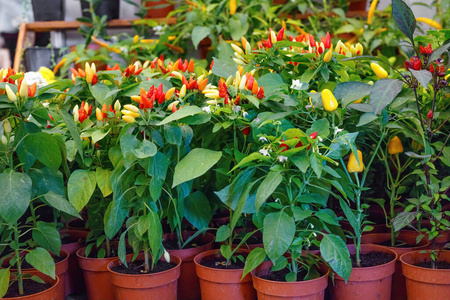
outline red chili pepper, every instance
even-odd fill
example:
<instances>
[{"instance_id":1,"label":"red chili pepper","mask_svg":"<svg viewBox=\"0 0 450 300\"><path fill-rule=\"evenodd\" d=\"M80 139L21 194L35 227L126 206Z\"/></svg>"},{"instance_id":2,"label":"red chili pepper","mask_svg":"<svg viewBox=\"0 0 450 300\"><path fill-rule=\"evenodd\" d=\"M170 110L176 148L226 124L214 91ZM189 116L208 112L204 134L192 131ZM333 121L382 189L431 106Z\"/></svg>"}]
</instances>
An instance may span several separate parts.
<instances>
[{"instance_id":1,"label":"red chili pepper","mask_svg":"<svg viewBox=\"0 0 450 300\"><path fill-rule=\"evenodd\" d=\"M327 49L331 48L331 40L329 32L327 32L326 35L324 45L326 50Z\"/></svg>"},{"instance_id":2,"label":"red chili pepper","mask_svg":"<svg viewBox=\"0 0 450 300\"><path fill-rule=\"evenodd\" d=\"M258 93L257 94L257 98L260 99L264 98L264 90L262 85L259 89Z\"/></svg>"},{"instance_id":3,"label":"red chili pepper","mask_svg":"<svg viewBox=\"0 0 450 300\"><path fill-rule=\"evenodd\" d=\"M319 133L315 132L310 135L309 136L310 138L314 140L314 138L315 140L318 134Z\"/></svg>"},{"instance_id":4,"label":"red chili pepper","mask_svg":"<svg viewBox=\"0 0 450 300\"><path fill-rule=\"evenodd\" d=\"M228 94L228 90L225 82L219 82L219 97L224 97Z\"/></svg>"},{"instance_id":5,"label":"red chili pepper","mask_svg":"<svg viewBox=\"0 0 450 300\"><path fill-rule=\"evenodd\" d=\"M246 136L250 134L250 127L246 126L248 127L243 128L242 133Z\"/></svg>"},{"instance_id":6,"label":"red chili pepper","mask_svg":"<svg viewBox=\"0 0 450 300\"><path fill-rule=\"evenodd\" d=\"M94 73L93 76L92 81L92 85L96 85L94 84L98 83L98 77L97 73Z\"/></svg>"},{"instance_id":7,"label":"red chili pepper","mask_svg":"<svg viewBox=\"0 0 450 300\"><path fill-rule=\"evenodd\" d=\"M284 28L280 28L282 29L278 32L277 37L277 41L282 41L284 36Z\"/></svg>"},{"instance_id":8,"label":"red chili pepper","mask_svg":"<svg viewBox=\"0 0 450 300\"><path fill-rule=\"evenodd\" d=\"M213 59L210 65L210 70L212 70L214 64L214 60Z\"/></svg>"},{"instance_id":9,"label":"red chili pepper","mask_svg":"<svg viewBox=\"0 0 450 300\"><path fill-rule=\"evenodd\" d=\"M429 110L428 114L427 112L427 119L433 119L433 114L432 110Z\"/></svg>"},{"instance_id":10,"label":"red chili pepper","mask_svg":"<svg viewBox=\"0 0 450 300\"><path fill-rule=\"evenodd\" d=\"M248 90L252 90L254 82L254 77L250 75L247 80L246 87Z\"/></svg>"},{"instance_id":11,"label":"red chili pepper","mask_svg":"<svg viewBox=\"0 0 450 300\"><path fill-rule=\"evenodd\" d=\"M428 46L424 47L420 45L419 47L420 49L420 53L423 54L432 54L433 51L431 47L431 43L429 43Z\"/></svg>"},{"instance_id":12,"label":"red chili pepper","mask_svg":"<svg viewBox=\"0 0 450 300\"><path fill-rule=\"evenodd\" d=\"M238 94L234 102L235 105L239 105L240 103L240 97Z\"/></svg>"},{"instance_id":13,"label":"red chili pepper","mask_svg":"<svg viewBox=\"0 0 450 300\"><path fill-rule=\"evenodd\" d=\"M283 143L281 143L279 147L279 149L284 148L282 151L283 152L287 151L288 149L289 151L289 146L287 144ZM281 141L284 142L284 140Z\"/></svg>"},{"instance_id":14,"label":"red chili pepper","mask_svg":"<svg viewBox=\"0 0 450 300\"><path fill-rule=\"evenodd\" d=\"M309 35L309 40L311 48L312 47L316 47L316 43L313 36L311 35Z\"/></svg>"}]
</instances>

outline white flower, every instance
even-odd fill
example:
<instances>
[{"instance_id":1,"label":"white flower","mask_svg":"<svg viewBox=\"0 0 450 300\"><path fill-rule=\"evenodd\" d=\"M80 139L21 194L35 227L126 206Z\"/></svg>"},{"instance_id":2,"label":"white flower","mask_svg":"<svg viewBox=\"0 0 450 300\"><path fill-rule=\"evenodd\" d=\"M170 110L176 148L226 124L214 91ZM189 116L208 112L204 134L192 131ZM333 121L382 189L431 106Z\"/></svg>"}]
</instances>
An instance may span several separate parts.
<instances>
[{"instance_id":1,"label":"white flower","mask_svg":"<svg viewBox=\"0 0 450 300\"><path fill-rule=\"evenodd\" d=\"M152 28L156 36L157 35L161 35L162 31L162 29L163 29L161 25L158 25Z\"/></svg>"},{"instance_id":2,"label":"white flower","mask_svg":"<svg viewBox=\"0 0 450 300\"><path fill-rule=\"evenodd\" d=\"M265 137L261 136L258 140L258 141L266 143L267 141L268 143L268 139Z\"/></svg>"},{"instance_id":3,"label":"white flower","mask_svg":"<svg viewBox=\"0 0 450 300\"><path fill-rule=\"evenodd\" d=\"M319 141L319 142L323 142L323 139L319 136L317 136L317 137Z\"/></svg>"},{"instance_id":4,"label":"white flower","mask_svg":"<svg viewBox=\"0 0 450 300\"><path fill-rule=\"evenodd\" d=\"M236 104L233 108L234 112L237 113L240 111L241 111L242 107L237 105Z\"/></svg>"},{"instance_id":5,"label":"white flower","mask_svg":"<svg viewBox=\"0 0 450 300\"><path fill-rule=\"evenodd\" d=\"M248 115L249 114L245 111L244 110L242 114L245 119Z\"/></svg>"},{"instance_id":6,"label":"white flower","mask_svg":"<svg viewBox=\"0 0 450 300\"><path fill-rule=\"evenodd\" d=\"M41 73L37 72L26 72L24 75L24 79L28 86L30 86L34 84L35 83L39 86L44 86L48 84L46 80L43 77Z\"/></svg>"},{"instance_id":7,"label":"white flower","mask_svg":"<svg viewBox=\"0 0 450 300\"><path fill-rule=\"evenodd\" d=\"M336 135L340 132L344 130L343 129L339 129L336 125L336 127L334 127L334 135Z\"/></svg>"},{"instance_id":8,"label":"white flower","mask_svg":"<svg viewBox=\"0 0 450 300\"><path fill-rule=\"evenodd\" d=\"M303 83L302 84L298 78L297 80L293 80L292 82L291 89L300 90L301 90Z\"/></svg>"},{"instance_id":9,"label":"white flower","mask_svg":"<svg viewBox=\"0 0 450 300\"><path fill-rule=\"evenodd\" d=\"M167 263L170 263L170 255L164 248L164 257Z\"/></svg>"},{"instance_id":10,"label":"white flower","mask_svg":"<svg viewBox=\"0 0 450 300\"><path fill-rule=\"evenodd\" d=\"M206 106L208 107L203 107L202 110L209 114L211 113L211 106Z\"/></svg>"},{"instance_id":11,"label":"white flower","mask_svg":"<svg viewBox=\"0 0 450 300\"><path fill-rule=\"evenodd\" d=\"M49 107L49 104L51 103L47 102L42 102L42 105L45 107Z\"/></svg>"},{"instance_id":12,"label":"white flower","mask_svg":"<svg viewBox=\"0 0 450 300\"><path fill-rule=\"evenodd\" d=\"M278 156L279 163L280 161L281 163L287 161L288 159L288 157L284 156L280 156L282 155Z\"/></svg>"},{"instance_id":13,"label":"white flower","mask_svg":"<svg viewBox=\"0 0 450 300\"><path fill-rule=\"evenodd\" d=\"M260 149L259 152L265 156L269 156L270 157L269 151L266 149Z\"/></svg>"},{"instance_id":14,"label":"white flower","mask_svg":"<svg viewBox=\"0 0 450 300\"><path fill-rule=\"evenodd\" d=\"M125 47L120 47L120 52L126 55L128 54L128 49Z\"/></svg>"}]
</instances>

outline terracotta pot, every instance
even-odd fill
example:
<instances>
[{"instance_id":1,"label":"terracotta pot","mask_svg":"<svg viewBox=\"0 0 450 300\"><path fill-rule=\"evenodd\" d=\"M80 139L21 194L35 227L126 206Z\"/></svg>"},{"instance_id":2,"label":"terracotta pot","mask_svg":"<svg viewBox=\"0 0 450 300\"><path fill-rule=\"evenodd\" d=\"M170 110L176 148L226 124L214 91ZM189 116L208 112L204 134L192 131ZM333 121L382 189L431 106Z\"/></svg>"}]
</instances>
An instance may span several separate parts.
<instances>
[{"instance_id":1,"label":"terracotta pot","mask_svg":"<svg viewBox=\"0 0 450 300\"><path fill-rule=\"evenodd\" d=\"M197 274L200 279L201 295L201 300L226 300L230 299L237 300L251 300L256 299L256 292L253 287L251 274L248 274L241 280L243 269L217 269L208 267L201 265L201 262L204 257L216 255L216 256L220 256L220 252L217 250L210 250L197 255L194 259ZM241 252L250 252L242 250Z\"/></svg>"},{"instance_id":2,"label":"terracotta pot","mask_svg":"<svg viewBox=\"0 0 450 300\"><path fill-rule=\"evenodd\" d=\"M88 298L91 300L115 299L114 292L114 288L111 282L111 275L107 268L108 264L112 261L116 260L118 257L102 258L89 258L85 257L85 253L86 247L83 247L76 252L80 268L82 269L85 281Z\"/></svg>"},{"instance_id":3,"label":"terracotta pot","mask_svg":"<svg viewBox=\"0 0 450 300\"><path fill-rule=\"evenodd\" d=\"M386 247L396 252L397 256L395 267L395 271L392 277L392 282L391 299L406 299L406 283L405 278L402 273L402 269L400 260L400 256L408 252L421 249L426 249L430 242L424 237L419 244L416 244L416 239L419 234L418 232L408 231L399 231L398 239L404 242L408 245L417 245L414 247ZM390 240L390 233L375 233L373 234L367 234L362 237L362 243L367 244L378 244L383 243Z\"/></svg>"},{"instance_id":4,"label":"terracotta pot","mask_svg":"<svg viewBox=\"0 0 450 300\"><path fill-rule=\"evenodd\" d=\"M268 261L263 263L254 270L252 272L253 285L257 292L258 300L273 300L282 299L289 300L287 299L304 300L323 300L325 295L325 290L328 284L328 278L329 270L324 267L323 270L326 274L319 278L311 280L294 282L280 282L263 279L259 277L270 273L271 267L273 266L272 262Z\"/></svg>"},{"instance_id":5,"label":"terracotta pot","mask_svg":"<svg viewBox=\"0 0 450 300\"><path fill-rule=\"evenodd\" d=\"M182 300L196 300L201 298L199 278L196 273L195 267L194 258L198 254L212 249L215 238L215 236L207 232L205 236L200 235L196 238L202 245L195 248L175 250L168 250L169 253L178 257L182 260L180 272L180 276L178 280L178 299ZM184 241L195 233L194 232L182 232ZM176 239L176 234L167 234L163 236L165 240L170 239Z\"/></svg>"},{"instance_id":6,"label":"terracotta pot","mask_svg":"<svg viewBox=\"0 0 450 300\"><path fill-rule=\"evenodd\" d=\"M63 259L55 264L55 275L59 277L59 281L56 286L57 294L56 300L65 300L65 286L66 276L69 264L68 265L69 259L69 253L61 249L60 255ZM45 278L45 281L51 281L52 279L48 276L42 273L35 269L24 269L22 271L33 275L37 275L41 278Z\"/></svg>"},{"instance_id":7,"label":"terracotta pot","mask_svg":"<svg viewBox=\"0 0 450 300\"><path fill-rule=\"evenodd\" d=\"M361 247L361 253L366 253L375 251L393 254L396 257L390 262L385 264L372 267L358 268L353 268L350 277L346 284L342 277L335 275L335 285L331 288L332 295L332 299L339 300L352 300L356 299L373 300L390 300L392 275L395 271L395 262L397 258L397 254L388 248L376 245L364 244ZM356 253L354 245L347 245L351 255L352 254Z\"/></svg>"},{"instance_id":8,"label":"terracotta pot","mask_svg":"<svg viewBox=\"0 0 450 300\"><path fill-rule=\"evenodd\" d=\"M350 0L350 4L348 8L348 11L365 11L366 9L367 4L367 0Z\"/></svg>"},{"instance_id":9,"label":"terracotta pot","mask_svg":"<svg viewBox=\"0 0 450 300\"><path fill-rule=\"evenodd\" d=\"M170 12L174 10L174 5L165 0L155 0L153 1L147 1L146 3L147 13L145 17L146 18L165 18Z\"/></svg>"},{"instance_id":10,"label":"terracotta pot","mask_svg":"<svg viewBox=\"0 0 450 300\"><path fill-rule=\"evenodd\" d=\"M9 298L1 298L4 299L27 300L57 300L58 298L58 291L59 279L56 275L55 279L51 279L51 278L47 276L43 276L35 274L31 275L36 275L46 282L47 283L51 284L51 287L48 289L38 293L26 296ZM24 282L25 286L26 282Z\"/></svg>"},{"instance_id":11,"label":"terracotta pot","mask_svg":"<svg viewBox=\"0 0 450 300\"><path fill-rule=\"evenodd\" d=\"M62 237L66 235L75 241L67 244L62 244L61 249L69 253L68 266L68 271L66 272L65 285L65 294L66 296L73 293L81 293L85 290L85 286L84 282L83 273L80 267L79 268L78 260L76 255L76 251L85 246L85 242L88 232L83 230L60 230L60 234Z\"/></svg>"},{"instance_id":12,"label":"terracotta pot","mask_svg":"<svg viewBox=\"0 0 450 300\"><path fill-rule=\"evenodd\" d=\"M430 253L421 253L424 251L414 251L403 254L400 258L402 265L403 274L406 278L407 300L423 300L448 299L450 292L450 269L432 269L415 266L413 265L416 263L422 262L426 260L430 261ZM450 251L441 251L440 254L439 261L445 261L450 263Z\"/></svg>"},{"instance_id":13,"label":"terracotta pot","mask_svg":"<svg viewBox=\"0 0 450 300\"><path fill-rule=\"evenodd\" d=\"M86 228L86 223L84 220L78 219L73 219L68 222L67 223L66 225L69 230L77 230L88 231L89 233L89 228Z\"/></svg>"},{"instance_id":14,"label":"terracotta pot","mask_svg":"<svg viewBox=\"0 0 450 300\"><path fill-rule=\"evenodd\" d=\"M119 259L117 259L108 264L108 270L111 275L111 281L114 287L115 295L115 300L128 300L132 299L147 300L159 299L170 300L177 300L177 282L180 275L181 259L176 256L171 254L169 259L177 265L173 268L162 272L147 274L141 274L137 275L131 274L123 274L112 271L111 267L123 264ZM144 254L140 253L137 257L137 259L144 259ZM132 257L128 256L126 261L131 261Z\"/></svg>"}]
</instances>

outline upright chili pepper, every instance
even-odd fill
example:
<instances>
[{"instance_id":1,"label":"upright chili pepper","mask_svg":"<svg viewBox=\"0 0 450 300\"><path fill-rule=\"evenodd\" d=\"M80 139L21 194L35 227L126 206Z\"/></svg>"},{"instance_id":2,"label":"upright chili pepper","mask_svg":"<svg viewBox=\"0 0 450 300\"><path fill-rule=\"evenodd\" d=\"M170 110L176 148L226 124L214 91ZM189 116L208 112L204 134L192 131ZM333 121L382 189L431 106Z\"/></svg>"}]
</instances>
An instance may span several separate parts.
<instances>
[{"instance_id":1,"label":"upright chili pepper","mask_svg":"<svg viewBox=\"0 0 450 300\"><path fill-rule=\"evenodd\" d=\"M230 15L234 15L236 13L237 7L236 0L230 0Z\"/></svg>"},{"instance_id":2,"label":"upright chili pepper","mask_svg":"<svg viewBox=\"0 0 450 300\"><path fill-rule=\"evenodd\" d=\"M388 74L386 70L376 63L373 63L373 61L370 65L373 71L379 79L384 79L388 77Z\"/></svg>"},{"instance_id":3,"label":"upright chili pepper","mask_svg":"<svg viewBox=\"0 0 450 300\"><path fill-rule=\"evenodd\" d=\"M329 89L324 89L321 93L323 104L324 107L326 111L331 112L337 109L338 105L338 103L333 94Z\"/></svg>"}]
</instances>

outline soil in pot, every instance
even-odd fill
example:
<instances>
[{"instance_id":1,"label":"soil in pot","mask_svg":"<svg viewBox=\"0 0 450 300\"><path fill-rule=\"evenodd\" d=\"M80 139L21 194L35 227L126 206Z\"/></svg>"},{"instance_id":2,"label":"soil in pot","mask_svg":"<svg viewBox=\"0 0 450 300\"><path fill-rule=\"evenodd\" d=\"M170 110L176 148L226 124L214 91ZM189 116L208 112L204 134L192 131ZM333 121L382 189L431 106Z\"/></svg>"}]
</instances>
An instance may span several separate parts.
<instances>
[{"instance_id":1,"label":"soil in pot","mask_svg":"<svg viewBox=\"0 0 450 300\"><path fill-rule=\"evenodd\" d=\"M8 291L4 297L5 298L21 297L25 296L39 293L50 288L52 286L48 283L39 283L34 281L30 279L26 280L24 280L24 295L20 295L19 292L18 286L18 282L16 281L9 287Z\"/></svg>"},{"instance_id":2,"label":"soil in pot","mask_svg":"<svg viewBox=\"0 0 450 300\"><path fill-rule=\"evenodd\" d=\"M260 278L268 280L282 282L286 282L286 275L292 271L286 268L278 271L272 271L269 273L265 275L257 276ZM304 281L307 274L307 272L302 270L303 271L298 272L297 275L297 281Z\"/></svg>"},{"instance_id":3,"label":"soil in pot","mask_svg":"<svg viewBox=\"0 0 450 300\"><path fill-rule=\"evenodd\" d=\"M256 292L253 287L251 274L247 274L243 279L242 274L244 263L238 259L230 266L226 266L226 261L222 256L218 250L211 250L198 254L194 259L197 274L200 279L201 293L201 300L226 300L230 299L237 300L252 300L256 299ZM249 250L240 250L240 253L244 256L249 254Z\"/></svg>"},{"instance_id":4,"label":"soil in pot","mask_svg":"<svg viewBox=\"0 0 450 300\"><path fill-rule=\"evenodd\" d=\"M372 264L379 263L383 264L367 267L360 267L362 268L353 267L352 271L347 283L339 276L335 274L335 284L331 287L332 299L337 300L351 300L358 299L371 300L390 299L391 291L392 275L395 271L395 263L398 255L392 250L381 246L369 244L362 244L361 249L362 265L369 265L365 259L366 256L371 258ZM386 253L387 264L383 262L384 258L378 258L378 254L370 254L373 252L379 252ZM355 256L356 250L354 245L348 245L351 256Z\"/></svg>"},{"instance_id":5,"label":"soil in pot","mask_svg":"<svg viewBox=\"0 0 450 300\"><path fill-rule=\"evenodd\" d=\"M450 263L445 261L439 261L435 262L435 269L450 269ZM413 266L417 266L419 267L432 269L432 265L431 261L424 261L422 262L413 264L415 265Z\"/></svg>"},{"instance_id":6,"label":"soil in pot","mask_svg":"<svg viewBox=\"0 0 450 300\"><path fill-rule=\"evenodd\" d=\"M372 267L385 264L395 259L396 256L394 254L379 252L369 252L364 254L360 254L361 264L360 268ZM351 255L352 265L353 268L359 268L356 264L356 255Z\"/></svg>"},{"instance_id":7,"label":"soil in pot","mask_svg":"<svg viewBox=\"0 0 450 300\"><path fill-rule=\"evenodd\" d=\"M124 265L119 265L111 267L111 270L118 273L125 274L143 274L145 273L144 264L144 260L136 260L136 261L128 263L128 268ZM169 270L175 267L177 265L175 264L162 261L158 261L154 267L148 273L148 274L157 273Z\"/></svg>"}]
</instances>

